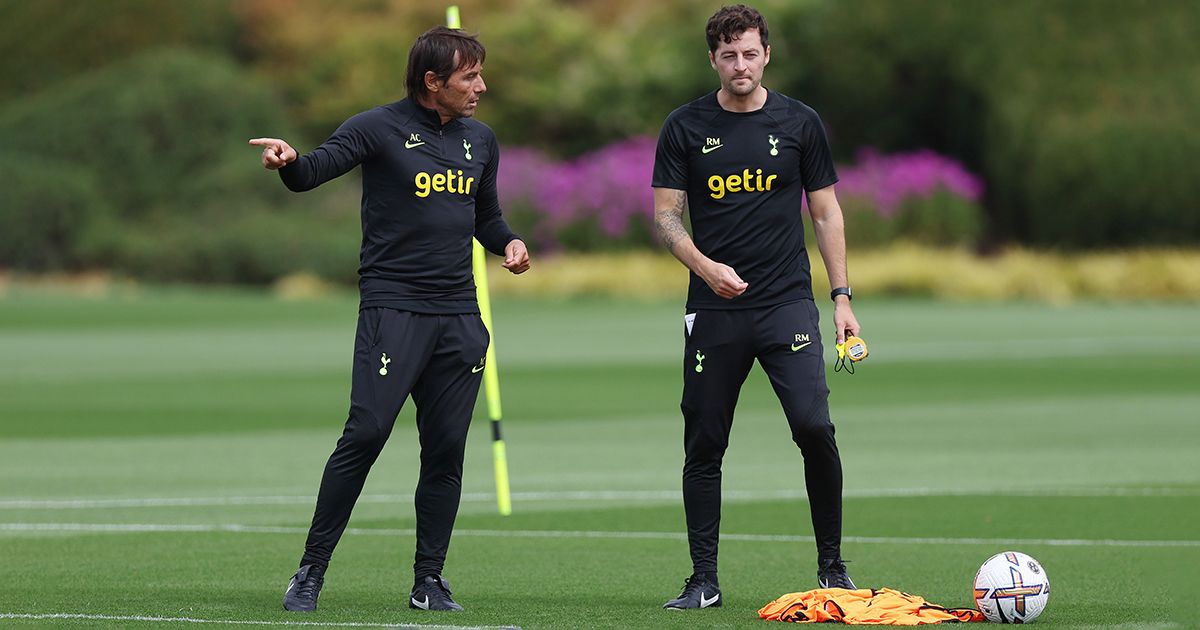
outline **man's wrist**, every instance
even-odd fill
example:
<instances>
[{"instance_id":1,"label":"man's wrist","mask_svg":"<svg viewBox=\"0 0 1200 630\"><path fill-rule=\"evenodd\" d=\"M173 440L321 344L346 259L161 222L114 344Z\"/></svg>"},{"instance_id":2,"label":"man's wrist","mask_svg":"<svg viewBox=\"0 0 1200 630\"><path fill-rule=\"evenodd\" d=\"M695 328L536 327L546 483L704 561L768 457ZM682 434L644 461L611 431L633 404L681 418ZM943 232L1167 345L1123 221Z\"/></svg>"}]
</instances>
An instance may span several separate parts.
<instances>
[{"instance_id":1,"label":"man's wrist","mask_svg":"<svg viewBox=\"0 0 1200 630\"><path fill-rule=\"evenodd\" d=\"M846 302L852 301L852 292L849 286L843 286L841 287L837 287L832 290L830 294L831 300L837 303L840 297L844 297Z\"/></svg>"}]
</instances>

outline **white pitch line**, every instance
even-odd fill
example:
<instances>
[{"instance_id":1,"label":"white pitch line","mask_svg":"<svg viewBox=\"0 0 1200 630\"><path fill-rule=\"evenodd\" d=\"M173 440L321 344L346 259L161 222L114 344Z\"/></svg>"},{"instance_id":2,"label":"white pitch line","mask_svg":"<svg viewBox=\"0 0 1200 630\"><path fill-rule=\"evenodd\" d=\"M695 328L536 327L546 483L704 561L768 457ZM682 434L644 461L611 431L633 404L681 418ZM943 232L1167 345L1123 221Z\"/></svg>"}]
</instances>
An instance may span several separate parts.
<instances>
[{"instance_id":1,"label":"white pitch line","mask_svg":"<svg viewBox=\"0 0 1200 630\"><path fill-rule=\"evenodd\" d=\"M146 622L163 622L209 624L280 626L352 627L361 628L412 628L458 630L508 630L516 626L461 626L394 623L339 622L246 620L208 619L185 617L144 616L140 615L108 615L73 613L0 613L0 619L51 620L139 621Z\"/></svg>"},{"instance_id":2,"label":"white pitch line","mask_svg":"<svg viewBox=\"0 0 1200 630\"><path fill-rule=\"evenodd\" d=\"M301 535L307 533L307 528L224 524L21 523L0 523L0 532L140 533L206 533L210 532ZM866 544L971 545L1010 546L1026 545L1080 547L1185 548L1200 547L1200 540L1053 539L918 537L889 537L843 536L843 542ZM679 532L572 530L494 530L460 529L454 531L454 536L463 537L563 539L619 539L686 540L686 534ZM813 536L756 534L721 534L721 540L739 542L774 542L789 543L814 542ZM346 534L378 536L415 536L414 529L366 528L346 528Z\"/></svg>"},{"instance_id":3,"label":"white pitch line","mask_svg":"<svg viewBox=\"0 0 1200 630\"><path fill-rule=\"evenodd\" d=\"M1174 628L1183 628L1183 626L1174 622L1128 622L1121 624L1070 624L1057 626L1057 628L1062 628L1068 630L1162 630Z\"/></svg>"},{"instance_id":4,"label":"white pitch line","mask_svg":"<svg viewBox=\"0 0 1200 630\"><path fill-rule=\"evenodd\" d=\"M73 498L67 499L0 499L0 509L75 509L295 505L312 506L315 502L315 495L262 495L258 496L114 498L102 499ZM1112 496L1153 497L1200 496L1200 488L1054 488L1008 489L870 488L844 491L844 498L934 497L985 496L1012 497L1108 497ZM512 499L517 502L606 501L680 501L680 490L582 491L537 491L512 493ZM777 499L807 499L804 489L759 491L751 490L726 490L722 497L728 500L745 501ZM358 504L412 503L412 495L373 494L360 496ZM491 502L496 499L493 493L477 492L462 494L462 502Z\"/></svg>"}]
</instances>

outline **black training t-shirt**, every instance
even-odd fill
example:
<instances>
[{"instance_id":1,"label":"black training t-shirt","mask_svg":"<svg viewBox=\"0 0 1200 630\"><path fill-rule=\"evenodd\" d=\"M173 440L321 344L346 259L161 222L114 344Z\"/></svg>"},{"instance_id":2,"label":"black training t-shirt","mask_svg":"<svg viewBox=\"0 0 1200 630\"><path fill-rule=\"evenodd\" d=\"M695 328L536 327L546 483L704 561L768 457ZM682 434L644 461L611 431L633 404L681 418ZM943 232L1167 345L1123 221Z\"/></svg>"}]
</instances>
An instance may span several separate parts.
<instances>
[{"instance_id":1,"label":"black training t-shirt","mask_svg":"<svg viewBox=\"0 0 1200 630\"><path fill-rule=\"evenodd\" d=\"M686 191L694 241L700 252L717 262L731 266L749 286L744 294L729 300L716 295L698 275L691 273L687 309L735 309L765 307L812 298L810 267L804 239L801 205L805 191L820 190L838 181L822 122L816 112L803 103L771 90L763 107L750 113L729 112L719 105L715 91L673 111L663 125L657 148L652 187Z\"/></svg>"},{"instance_id":2,"label":"black training t-shirt","mask_svg":"<svg viewBox=\"0 0 1200 630\"><path fill-rule=\"evenodd\" d=\"M309 190L362 164L363 190L361 204L362 242L359 267L361 307L378 306L429 314L478 313L472 270L472 236L491 252L503 256L505 246L516 237L502 219L496 186L499 152L494 132L484 124L469 118L452 120L443 126L437 113L407 98L352 116L323 144L278 171L287 188L297 192Z\"/></svg>"}]
</instances>

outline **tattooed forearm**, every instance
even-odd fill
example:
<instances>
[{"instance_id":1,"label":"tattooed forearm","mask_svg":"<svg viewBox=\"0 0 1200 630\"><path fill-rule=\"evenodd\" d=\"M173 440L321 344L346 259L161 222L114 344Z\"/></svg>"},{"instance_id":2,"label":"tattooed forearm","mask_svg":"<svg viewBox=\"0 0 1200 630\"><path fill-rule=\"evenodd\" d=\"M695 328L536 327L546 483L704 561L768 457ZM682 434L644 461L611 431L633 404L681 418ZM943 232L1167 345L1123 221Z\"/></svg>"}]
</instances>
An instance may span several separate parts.
<instances>
[{"instance_id":1,"label":"tattooed forearm","mask_svg":"<svg viewBox=\"0 0 1200 630\"><path fill-rule=\"evenodd\" d=\"M656 203L655 214L655 226L658 237L668 250L673 250L676 244L690 237L683 225L682 218L684 212L687 208L687 199L685 191L671 191L669 203L664 205Z\"/></svg>"}]
</instances>

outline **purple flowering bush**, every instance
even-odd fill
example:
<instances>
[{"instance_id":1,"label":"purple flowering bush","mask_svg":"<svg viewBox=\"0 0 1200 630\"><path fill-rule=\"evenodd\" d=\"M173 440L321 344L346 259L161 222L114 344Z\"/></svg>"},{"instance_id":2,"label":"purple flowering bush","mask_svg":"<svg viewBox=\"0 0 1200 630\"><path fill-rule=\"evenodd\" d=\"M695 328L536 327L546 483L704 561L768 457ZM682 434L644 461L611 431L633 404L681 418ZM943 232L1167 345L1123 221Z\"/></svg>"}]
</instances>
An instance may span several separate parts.
<instances>
[{"instance_id":1,"label":"purple flowering bush","mask_svg":"<svg viewBox=\"0 0 1200 630\"><path fill-rule=\"evenodd\" d=\"M656 246L653 231L653 198L650 186L656 140L638 136L567 161L556 161L535 150L520 147L504 150L497 179L501 200L507 220L536 250L595 251ZM935 244L970 244L979 236L983 224L981 180L953 160L929 151L883 155L869 148L858 153L856 164L839 167L838 195L846 216L848 240L855 245L875 245L900 238Z\"/></svg>"},{"instance_id":2,"label":"purple flowering bush","mask_svg":"<svg viewBox=\"0 0 1200 630\"><path fill-rule=\"evenodd\" d=\"M982 180L969 172L958 162L928 150L886 155L868 147L858 152L855 164L839 168L838 198L845 214L848 241L856 245L873 245L900 239L939 245L970 244L976 241L983 229L983 212L981 204L984 189Z\"/></svg>"},{"instance_id":3,"label":"purple flowering bush","mask_svg":"<svg viewBox=\"0 0 1200 630\"><path fill-rule=\"evenodd\" d=\"M498 179L498 189L506 217L515 230L539 249L565 249L589 251L653 246L653 198L650 186L655 150L655 139L638 137L613 144L570 161L556 162L531 149L519 148L505 150L502 155Z\"/></svg>"}]
</instances>

